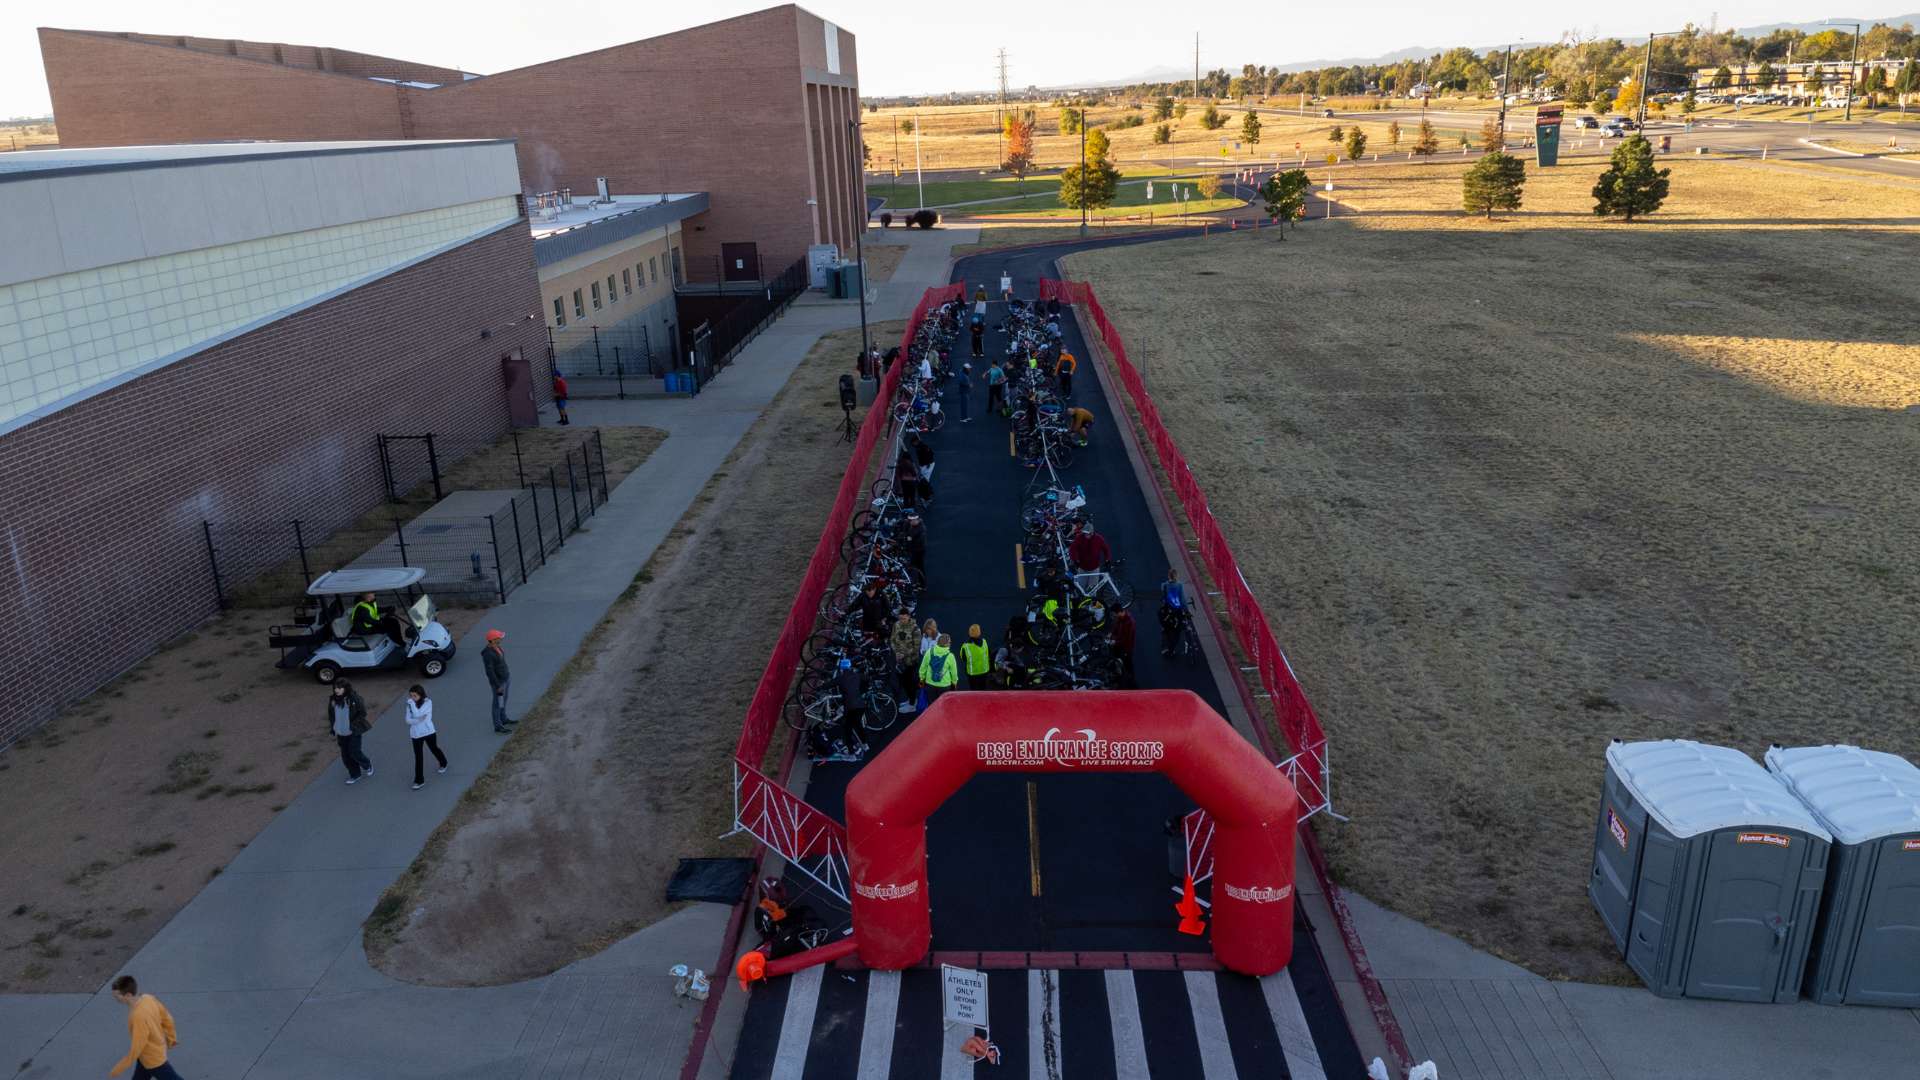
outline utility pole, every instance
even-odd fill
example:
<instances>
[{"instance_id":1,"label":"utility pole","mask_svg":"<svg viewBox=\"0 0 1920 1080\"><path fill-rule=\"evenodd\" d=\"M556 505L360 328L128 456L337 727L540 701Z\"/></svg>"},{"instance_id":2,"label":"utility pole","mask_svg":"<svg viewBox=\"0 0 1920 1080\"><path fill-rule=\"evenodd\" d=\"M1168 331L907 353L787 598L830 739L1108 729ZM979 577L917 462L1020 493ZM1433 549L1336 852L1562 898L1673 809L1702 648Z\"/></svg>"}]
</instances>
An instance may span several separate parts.
<instances>
[{"instance_id":1,"label":"utility pole","mask_svg":"<svg viewBox=\"0 0 1920 1080\"><path fill-rule=\"evenodd\" d=\"M1855 74L1857 63L1862 24L1828 20L1829 25L1845 26L1850 24L1854 30L1854 35L1846 79L1847 83L1844 120L1850 121L1852 100L1857 82ZM1910 59L1909 63L1919 62Z\"/></svg>"},{"instance_id":2,"label":"utility pole","mask_svg":"<svg viewBox=\"0 0 1920 1080\"><path fill-rule=\"evenodd\" d=\"M1508 45L1501 80L1499 119L1499 136L1503 151L1506 135L1507 105L1508 96L1511 96L1510 87L1512 45ZM1489 147L1489 152L1494 148Z\"/></svg>"},{"instance_id":3,"label":"utility pole","mask_svg":"<svg viewBox=\"0 0 1920 1080\"><path fill-rule=\"evenodd\" d=\"M861 320L863 366L870 349L865 295L867 290L866 268L864 264L863 238L867 223L865 208L864 188L862 187L856 207L861 212L855 228L856 244L856 262L860 268L859 297ZM850 130L849 152L853 177L863 177L859 149L862 139L861 120L851 119L847 122Z\"/></svg>"},{"instance_id":4,"label":"utility pole","mask_svg":"<svg viewBox=\"0 0 1920 1080\"><path fill-rule=\"evenodd\" d=\"M1642 76L1639 88L1639 98L1636 119L1641 135L1644 136L1645 130L1647 84L1650 74L1651 56L1655 34L1649 34L1644 55Z\"/></svg>"},{"instance_id":5,"label":"utility pole","mask_svg":"<svg viewBox=\"0 0 1920 1080\"><path fill-rule=\"evenodd\" d=\"M920 143L921 122L917 112L914 117L914 144L916 156L916 179L918 187L917 209L924 209L924 181L921 156Z\"/></svg>"},{"instance_id":6,"label":"utility pole","mask_svg":"<svg viewBox=\"0 0 1920 1080\"><path fill-rule=\"evenodd\" d=\"M999 161L1003 164L1006 160L1004 145L1005 128L1004 118L1008 94L1007 59L1005 47L998 49L998 100L996 110L996 126L1001 148Z\"/></svg>"},{"instance_id":7,"label":"utility pole","mask_svg":"<svg viewBox=\"0 0 1920 1080\"><path fill-rule=\"evenodd\" d=\"M1086 157L1086 118L1084 105L1078 117L1078 126L1080 133L1080 163L1081 169L1079 182L1081 210L1080 237L1084 239L1087 227L1087 207L1085 201Z\"/></svg>"},{"instance_id":8,"label":"utility pole","mask_svg":"<svg viewBox=\"0 0 1920 1080\"><path fill-rule=\"evenodd\" d=\"M1197 100L1200 96L1199 86L1200 82L1200 36L1197 31L1195 35L1194 70L1194 96Z\"/></svg>"}]
</instances>

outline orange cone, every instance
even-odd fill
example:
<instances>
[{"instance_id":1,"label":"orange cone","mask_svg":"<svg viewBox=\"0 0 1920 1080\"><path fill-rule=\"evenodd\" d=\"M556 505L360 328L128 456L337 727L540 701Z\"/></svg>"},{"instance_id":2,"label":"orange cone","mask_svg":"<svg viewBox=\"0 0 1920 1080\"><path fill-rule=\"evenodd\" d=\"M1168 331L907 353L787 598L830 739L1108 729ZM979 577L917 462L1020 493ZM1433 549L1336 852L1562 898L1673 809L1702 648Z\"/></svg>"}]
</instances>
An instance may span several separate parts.
<instances>
[{"instance_id":1,"label":"orange cone","mask_svg":"<svg viewBox=\"0 0 1920 1080\"><path fill-rule=\"evenodd\" d=\"M1199 935L1205 932L1205 924L1201 917L1201 909L1196 898L1194 882L1190 874L1185 877L1182 899L1175 906L1176 912L1182 916L1177 928L1182 934Z\"/></svg>"}]
</instances>

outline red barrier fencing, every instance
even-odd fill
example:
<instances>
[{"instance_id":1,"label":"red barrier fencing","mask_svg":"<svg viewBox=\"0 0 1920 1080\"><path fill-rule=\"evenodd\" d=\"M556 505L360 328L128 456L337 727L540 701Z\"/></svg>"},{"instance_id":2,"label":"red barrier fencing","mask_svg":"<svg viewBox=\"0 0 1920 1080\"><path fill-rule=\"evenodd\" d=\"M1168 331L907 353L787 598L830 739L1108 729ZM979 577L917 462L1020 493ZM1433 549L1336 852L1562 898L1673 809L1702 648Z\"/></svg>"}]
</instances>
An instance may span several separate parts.
<instances>
[{"instance_id":1,"label":"red barrier fencing","mask_svg":"<svg viewBox=\"0 0 1920 1080\"><path fill-rule=\"evenodd\" d=\"M813 632L839 561L841 546L858 503L865 498L867 472L874 448L884 436L901 372L910 366L911 345L927 312L963 294L963 284L927 290L909 319L900 344L902 356L883 374L874 402L863 421L833 505L751 701L735 751L735 830L745 830L845 900L845 827L793 794L759 769L781 721L782 707L800 662L802 646Z\"/></svg>"},{"instance_id":2,"label":"red barrier fencing","mask_svg":"<svg viewBox=\"0 0 1920 1080\"><path fill-rule=\"evenodd\" d=\"M1042 278L1038 298L1077 305L1089 315L1138 414L1162 466L1196 536L1202 560L1225 600L1228 620L1275 708L1280 730L1295 756L1282 764L1299 793L1302 817L1330 807L1325 732L1296 678L1209 507L1207 498L1175 441L1160 418L1157 406L1128 355L1122 338L1102 308L1091 286L1083 282L1065 282Z\"/></svg>"}]
</instances>

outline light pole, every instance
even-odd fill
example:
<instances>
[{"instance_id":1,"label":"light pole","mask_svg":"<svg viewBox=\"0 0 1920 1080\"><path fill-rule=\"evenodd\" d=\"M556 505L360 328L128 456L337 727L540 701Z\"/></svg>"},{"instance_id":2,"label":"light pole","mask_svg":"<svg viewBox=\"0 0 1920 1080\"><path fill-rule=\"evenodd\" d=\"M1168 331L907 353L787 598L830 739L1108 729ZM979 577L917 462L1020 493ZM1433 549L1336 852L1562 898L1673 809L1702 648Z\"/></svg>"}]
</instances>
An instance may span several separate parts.
<instances>
[{"instance_id":1,"label":"light pole","mask_svg":"<svg viewBox=\"0 0 1920 1080\"><path fill-rule=\"evenodd\" d=\"M1654 39L1661 36L1680 36L1688 31L1662 32L1649 34L1643 62L1642 77L1640 81L1638 106L1636 112L1636 123L1643 138L1645 133L1646 103L1651 64L1652 51Z\"/></svg>"},{"instance_id":2,"label":"light pole","mask_svg":"<svg viewBox=\"0 0 1920 1080\"><path fill-rule=\"evenodd\" d=\"M1080 136L1080 158L1079 199L1081 212L1080 237L1084 239L1087 228L1087 206L1085 201L1086 175L1087 166L1086 157L1086 115L1084 107L1079 112L1077 117Z\"/></svg>"},{"instance_id":3,"label":"light pole","mask_svg":"<svg viewBox=\"0 0 1920 1080\"><path fill-rule=\"evenodd\" d=\"M1855 83L1855 71L1858 60L1858 53L1862 24L1856 22L1850 23L1842 21L1828 20L1827 25L1843 26L1850 25L1854 28L1854 35L1847 74L1847 91L1845 99L1845 111L1843 120L1851 122L1851 105Z\"/></svg>"},{"instance_id":4,"label":"light pole","mask_svg":"<svg viewBox=\"0 0 1920 1080\"><path fill-rule=\"evenodd\" d=\"M862 361L863 369L870 350L865 296L866 288L863 242L867 219L864 190L864 171L861 167L860 154L858 148L862 143L862 122L857 119L849 119L848 124L850 131L849 151L851 175L862 180L855 195L857 208L860 212L856 221L855 233L856 243L856 262L859 267L859 300L862 336Z\"/></svg>"},{"instance_id":5,"label":"light pole","mask_svg":"<svg viewBox=\"0 0 1920 1080\"><path fill-rule=\"evenodd\" d=\"M917 209L924 209L924 178L922 168L920 144L921 121L916 111L914 118L914 145L916 156L916 179L918 187Z\"/></svg>"}]
</instances>

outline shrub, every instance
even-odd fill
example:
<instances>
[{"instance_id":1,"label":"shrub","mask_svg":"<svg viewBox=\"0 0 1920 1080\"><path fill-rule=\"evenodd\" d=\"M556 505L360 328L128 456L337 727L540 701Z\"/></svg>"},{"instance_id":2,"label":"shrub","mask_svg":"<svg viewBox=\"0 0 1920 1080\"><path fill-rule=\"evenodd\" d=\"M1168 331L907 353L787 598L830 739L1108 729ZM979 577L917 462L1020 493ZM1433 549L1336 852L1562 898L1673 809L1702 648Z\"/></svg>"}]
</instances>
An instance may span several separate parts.
<instances>
[{"instance_id":1,"label":"shrub","mask_svg":"<svg viewBox=\"0 0 1920 1080\"><path fill-rule=\"evenodd\" d=\"M926 209L919 209L908 220L909 227L916 225L924 230L930 230L938 220L938 216L933 211Z\"/></svg>"}]
</instances>

